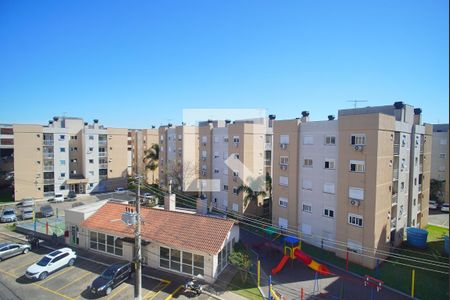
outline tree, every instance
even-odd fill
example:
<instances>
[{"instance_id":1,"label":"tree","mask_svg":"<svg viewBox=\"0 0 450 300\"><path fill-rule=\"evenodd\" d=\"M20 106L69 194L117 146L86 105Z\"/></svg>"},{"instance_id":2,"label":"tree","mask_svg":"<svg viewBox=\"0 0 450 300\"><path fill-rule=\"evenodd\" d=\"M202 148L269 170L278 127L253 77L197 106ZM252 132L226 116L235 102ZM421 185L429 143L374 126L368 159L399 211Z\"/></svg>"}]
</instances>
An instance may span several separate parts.
<instances>
[{"instance_id":1,"label":"tree","mask_svg":"<svg viewBox=\"0 0 450 300\"><path fill-rule=\"evenodd\" d=\"M150 148L144 151L144 157L143 161L145 164L145 168L151 171L152 171L152 183L155 183L155 171L156 171L158 167L159 157L160 148L158 144L153 144Z\"/></svg>"},{"instance_id":2,"label":"tree","mask_svg":"<svg viewBox=\"0 0 450 300\"><path fill-rule=\"evenodd\" d=\"M443 181L440 181L435 179L431 179L430 182L430 199L435 199L439 201L440 202L442 202L443 190Z\"/></svg>"},{"instance_id":3,"label":"tree","mask_svg":"<svg viewBox=\"0 0 450 300\"><path fill-rule=\"evenodd\" d=\"M252 264L249 254L246 252L245 248L241 246L240 246L238 242L235 246L234 251L230 253L228 259L230 263L240 269L240 273L242 281L242 282L246 282L250 268L251 268Z\"/></svg>"},{"instance_id":4,"label":"tree","mask_svg":"<svg viewBox=\"0 0 450 300\"><path fill-rule=\"evenodd\" d=\"M243 184L238 187L237 194L240 194L242 191L244 195L243 200L243 205L244 211L247 206L252 202L258 202L258 198L262 197L262 198L266 197L267 193L266 192L262 186L262 179L263 178L259 177L258 178L254 180L250 179L247 181L249 181L248 185Z\"/></svg>"}]
</instances>

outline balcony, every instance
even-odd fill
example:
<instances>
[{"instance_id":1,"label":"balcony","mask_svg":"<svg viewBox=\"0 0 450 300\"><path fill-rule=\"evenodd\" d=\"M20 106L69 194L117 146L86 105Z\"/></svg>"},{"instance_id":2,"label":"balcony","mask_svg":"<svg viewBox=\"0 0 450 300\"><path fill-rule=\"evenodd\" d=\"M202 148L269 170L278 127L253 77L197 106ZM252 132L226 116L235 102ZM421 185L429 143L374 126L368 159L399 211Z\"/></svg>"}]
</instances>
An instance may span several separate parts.
<instances>
[{"instance_id":1,"label":"balcony","mask_svg":"<svg viewBox=\"0 0 450 300\"><path fill-rule=\"evenodd\" d=\"M44 185L50 185L54 184L54 178L50 178L52 179L46 179L42 180L44 181Z\"/></svg>"},{"instance_id":2,"label":"balcony","mask_svg":"<svg viewBox=\"0 0 450 300\"><path fill-rule=\"evenodd\" d=\"M43 145L46 146L53 146L54 144L54 140L43 140Z\"/></svg>"},{"instance_id":3,"label":"balcony","mask_svg":"<svg viewBox=\"0 0 450 300\"><path fill-rule=\"evenodd\" d=\"M265 159L264 161L264 165L267 166L271 166L271 159Z\"/></svg>"},{"instance_id":4,"label":"balcony","mask_svg":"<svg viewBox=\"0 0 450 300\"><path fill-rule=\"evenodd\" d=\"M420 164L419 167L419 173L423 173L423 164Z\"/></svg>"},{"instance_id":5,"label":"balcony","mask_svg":"<svg viewBox=\"0 0 450 300\"><path fill-rule=\"evenodd\" d=\"M44 165L43 170L46 172L54 171L54 166L52 165Z\"/></svg>"},{"instance_id":6,"label":"balcony","mask_svg":"<svg viewBox=\"0 0 450 300\"><path fill-rule=\"evenodd\" d=\"M391 230L395 229L397 225L397 221L395 217L393 220L392 218L390 223L391 225Z\"/></svg>"},{"instance_id":7,"label":"balcony","mask_svg":"<svg viewBox=\"0 0 450 300\"><path fill-rule=\"evenodd\" d=\"M272 144L270 143L265 143L264 146L264 151L268 151L272 150Z\"/></svg>"},{"instance_id":8,"label":"balcony","mask_svg":"<svg viewBox=\"0 0 450 300\"><path fill-rule=\"evenodd\" d=\"M107 152L99 152L99 157L106 157L107 156Z\"/></svg>"},{"instance_id":9,"label":"balcony","mask_svg":"<svg viewBox=\"0 0 450 300\"><path fill-rule=\"evenodd\" d=\"M54 152L44 152L43 155L44 159L47 159L54 158Z\"/></svg>"},{"instance_id":10,"label":"balcony","mask_svg":"<svg viewBox=\"0 0 450 300\"><path fill-rule=\"evenodd\" d=\"M418 187L419 194L420 193L422 192L422 184L419 184Z\"/></svg>"},{"instance_id":11,"label":"balcony","mask_svg":"<svg viewBox=\"0 0 450 300\"><path fill-rule=\"evenodd\" d=\"M398 156L400 151L400 145L398 144L394 144L394 156Z\"/></svg>"},{"instance_id":12,"label":"balcony","mask_svg":"<svg viewBox=\"0 0 450 300\"><path fill-rule=\"evenodd\" d=\"M98 145L106 145L107 144L107 140L106 139L102 140L99 139L98 143L100 144Z\"/></svg>"},{"instance_id":13,"label":"balcony","mask_svg":"<svg viewBox=\"0 0 450 300\"><path fill-rule=\"evenodd\" d=\"M99 169L107 169L108 168L108 164L106 163L99 163Z\"/></svg>"},{"instance_id":14,"label":"balcony","mask_svg":"<svg viewBox=\"0 0 450 300\"><path fill-rule=\"evenodd\" d=\"M393 178L393 182L394 181L398 180L399 174L399 169L393 169L393 176L392 174Z\"/></svg>"},{"instance_id":15,"label":"balcony","mask_svg":"<svg viewBox=\"0 0 450 300\"><path fill-rule=\"evenodd\" d=\"M280 169L283 170L287 170L288 169L288 165L286 164L280 164Z\"/></svg>"},{"instance_id":16,"label":"balcony","mask_svg":"<svg viewBox=\"0 0 450 300\"><path fill-rule=\"evenodd\" d=\"M398 201L398 193L394 193L396 194L392 194L391 202L392 206L395 205L397 205Z\"/></svg>"}]
</instances>

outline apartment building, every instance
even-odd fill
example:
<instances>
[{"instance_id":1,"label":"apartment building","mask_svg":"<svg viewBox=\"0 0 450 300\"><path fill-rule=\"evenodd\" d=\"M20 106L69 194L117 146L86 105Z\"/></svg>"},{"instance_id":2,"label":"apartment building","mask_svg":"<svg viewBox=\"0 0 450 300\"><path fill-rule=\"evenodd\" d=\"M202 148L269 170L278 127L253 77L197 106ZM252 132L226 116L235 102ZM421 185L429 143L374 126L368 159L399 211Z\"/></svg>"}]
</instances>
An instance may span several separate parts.
<instances>
[{"instance_id":1,"label":"apartment building","mask_svg":"<svg viewBox=\"0 0 450 300\"><path fill-rule=\"evenodd\" d=\"M126 186L127 170L127 129L107 128L99 124L97 119L91 125L79 118L63 117L55 117L46 125L13 124L14 140L15 199L20 200L27 197L40 198L51 198L55 193L67 195L70 190L81 194L87 193L107 191L119 186Z\"/></svg>"},{"instance_id":2,"label":"apartment building","mask_svg":"<svg viewBox=\"0 0 450 300\"><path fill-rule=\"evenodd\" d=\"M14 141L13 128L11 124L0 124L0 171L8 172L13 171L13 157Z\"/></svg>"},{"instance_id":3,"label":"apartment building","mask_svg":"<svg viewBox=\"0 0 450 300\"><path fill-rule=\"evenodd\" d=\"M298 231L307 240L320 247L328 247L341 257L345 257L350 252L349 259L365 266L374 268L376 261L360 255L364 249L374 249L364 255L383 257L376 249L389 250L390 246L399 244L403 240L407 226L423 227L427 224L429 184L431 152L431 125L421 125L421 110L399 102L392 105L354 109L340 110L336 121L331 115L328 121L308 121L309 112L303 112L301 119L274 121L273 190L273 200L272 219L273 224Z\"/></svg>"},{"instance_id":4,"label":"apartment building","mask_svg":"<svg viewBox=\"0 0 450 300\"><path fill-rule=\"evenodd\" d=\"M449 137L448 134L449 124L434 124L433 127L432 143L431 166L431 178L439 182L441 186L440 185L440 190L436 196L441 200L449 204L449 169L448 171L449 163L449 150L448 141ZM434 198L434 195L430 195L430 197Z\"/></svg>"},{"instance_id":5,"label":"apartment building","mask_svg":"<svg viewBox=\"0 0 450 300\"><path fill-rule=\"evenodd\" d=\"M157 183L158 181L159 174L158 170L152 171L146 168L146 163L144 160L146 155L146 151L150 148L155 144L158 144L158 129L154 128L148 129L128 129L128 156L127 160L128 164L128 175L131 176L140 175L144 177L146 183L150 184Z\"/></svg>"}]
</instances>

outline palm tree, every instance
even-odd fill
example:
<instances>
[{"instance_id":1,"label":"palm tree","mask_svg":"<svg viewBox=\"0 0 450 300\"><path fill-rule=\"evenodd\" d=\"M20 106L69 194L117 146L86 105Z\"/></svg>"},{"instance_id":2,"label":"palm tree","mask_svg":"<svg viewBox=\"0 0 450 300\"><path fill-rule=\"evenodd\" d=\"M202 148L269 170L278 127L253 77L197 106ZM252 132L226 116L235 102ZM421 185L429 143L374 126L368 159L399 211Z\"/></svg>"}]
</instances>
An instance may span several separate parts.
<instances>
[{"instance_id":1,"label":"palm tree","mask_svg":"<svg viewBox=\"0 0 450 300\"><path fill-rule=\"evenodd\" d=\"M152 184L156 183L155 182L155 171L158 167L159 156L160 148L158 144L153 144L150 148L144 151L144 157L143 161L145 164L145 168L151 170L153 178L152 179Z\"/></svg>"},{"instance_id":2,"label":"palm tree","mask_svg":"<svg viewBox=\"0 0 450 300\"><path fill-rule=\"evenodd\" d=\"M264 197L267 195L266 191L262 190L254 189L251 184L250 186L243 184L239 186L237 190L237 194L239 194L242 192L244 193L243 202L244 208L245 208L252 202L257 202L259 197Z\"/></svg>"}]
</instances>

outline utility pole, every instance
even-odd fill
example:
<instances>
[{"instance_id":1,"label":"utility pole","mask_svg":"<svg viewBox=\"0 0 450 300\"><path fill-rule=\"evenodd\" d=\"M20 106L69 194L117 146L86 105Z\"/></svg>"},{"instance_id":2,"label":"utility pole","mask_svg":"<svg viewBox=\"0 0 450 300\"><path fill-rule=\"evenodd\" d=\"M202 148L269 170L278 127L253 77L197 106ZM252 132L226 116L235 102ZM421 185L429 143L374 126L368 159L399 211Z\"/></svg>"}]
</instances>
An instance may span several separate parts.
<instances>
[{"instance_id":1,"label":"utility pole","mask_svg":"<svg viewBox=\"0 0 450 300\"><path fill-rule=\"evenodd\" d=\"M346 102L352 102L354 103L354 107L356 110L357 106L357 103L368 102L367 100L349 100Z\"/></svg>"},{"instance_id":2,"label":"utility pole","mask_svg":"<svg viewBox=\"0 0 450 300\"><path fill-rule=\"evenodd\" d=\"M142 258L141 247L141 226L140 203L140 192L141 178L138 174L137 178L138 180L138 187L136 197L136 202L135 206L136 212L136 217L135 240L135 281L134 292L135 300L141 300L142 284L142 276L141 272L142 272L141 262Z\"/></svg>"}]
</instances>

